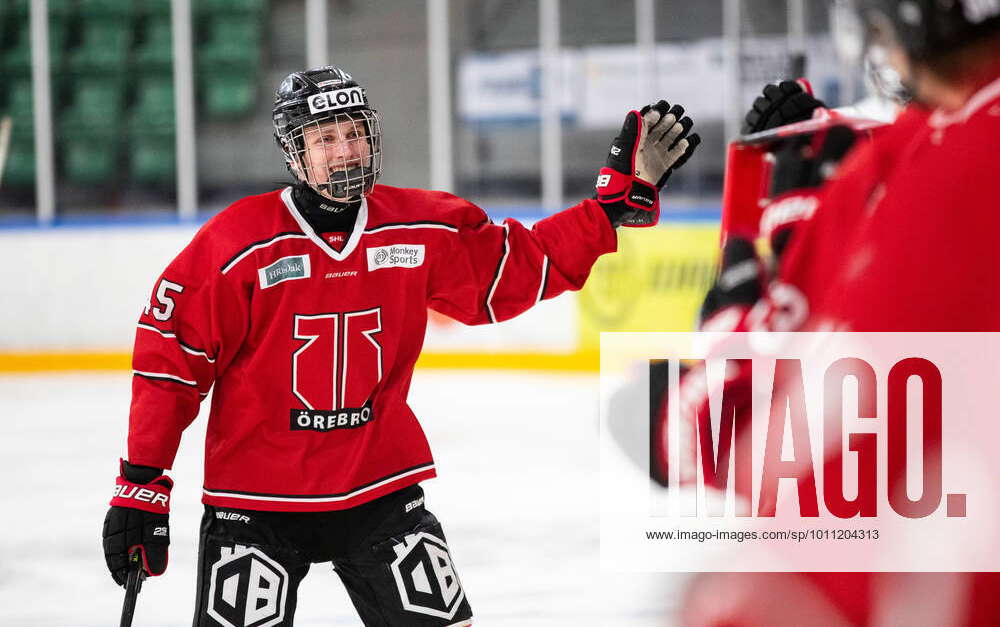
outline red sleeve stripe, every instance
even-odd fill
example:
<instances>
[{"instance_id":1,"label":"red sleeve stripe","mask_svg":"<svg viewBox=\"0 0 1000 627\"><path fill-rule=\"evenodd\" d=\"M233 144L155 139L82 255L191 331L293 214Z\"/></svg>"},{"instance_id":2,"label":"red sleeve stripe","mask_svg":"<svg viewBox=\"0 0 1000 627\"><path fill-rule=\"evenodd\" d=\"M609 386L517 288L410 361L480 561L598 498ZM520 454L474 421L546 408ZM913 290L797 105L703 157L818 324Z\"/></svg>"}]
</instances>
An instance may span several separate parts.
<instances>
[{"instance_id":1,"label":"red sleeve stripe","mask_svg":"<svg viewBox=\"0 0 1000 627\"><path fill-rule=\"evenodd\" d=\"M539 290L536 299L536 304L544 298L544 294L547 284L549 268L549 259L546 254L543 258L543 264L541 272L541 277Z\"/></svg>"},{"instance_id":2,"label":"red sleeve stripe","mask_svg":"<svg viewBox=\"0 0 1000 627\"><path fill-rule=\"evenodd\" d=\"M503 273L504 267L509 254L509 229L508 224L504 223L503 226L505 235L503 253L497 267L493 281L486 299L486 308L490 323L496 323L497 321L492 305L492 299Z\"/></svg>"},{"instance_id":3,"label":"red sleeve stripe","mask_svg":"<svg viewBox=\"0 0 1000 627\"><path fill-rule=\"evenodd\" d=\"M147 379L171 381L197 388L197 382L184 379L178 376L165 373L159 373L145 372L136 370L132 370L133 375L139 376Z\"/></svg>"},{"instance_id":4,"label":"red sleeve stripe","mask_svg":"<svg viewBox=\"0 0 1000 627\"><path fill-rule=\"evenodd\" d=\"M449 224L437 222L413 222L411 223L388 223L374 227L365 229L365 233L370 234L387 230L400 229L419 229L424 228L441 229L457 233L459 229Z\"/></svg>"},{"instance_id":5,"label":"red sleeve stripe","mask_svg":"<svg viewBox=\"0 0 1000 627\"><path fill-rule=\"evenodd\" d=\"M264 248L279 241L287 239L309 239L309 236L300 232L285 232L268 239L253 243L238 253L220 268L221 274L226 274L234 266L257 249Z\"/></svg>"},{"instance_id":6,"label":"red sleeve stripe","mask_svg":"<svg viewBox=\"0 0 1000 627\"><path fill-rule=\"evenodd\" d=\"M186 344L177 338L175 333L163 331L153 326L140 323L137 326L142 329L155 332L166 338L174 339L180 345L181 349L190 354L203 357L205 359L210 363L214 364L216 362L216 358L211 357L204 351L197 349Z\"/></svg>"}]
</instances>

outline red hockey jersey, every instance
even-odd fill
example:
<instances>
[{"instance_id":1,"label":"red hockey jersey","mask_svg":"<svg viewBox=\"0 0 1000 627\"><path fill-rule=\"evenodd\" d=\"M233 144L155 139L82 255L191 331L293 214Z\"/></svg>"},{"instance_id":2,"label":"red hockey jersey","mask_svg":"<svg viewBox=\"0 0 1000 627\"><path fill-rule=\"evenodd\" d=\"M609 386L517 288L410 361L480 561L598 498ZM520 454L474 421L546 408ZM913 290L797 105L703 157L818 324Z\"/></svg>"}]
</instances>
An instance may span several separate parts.
<instances>
[{"instance_id":1,"label":"red hockey jersey","mask_svg":"<svg viewBox=\"0 0 1000 627\"><path fill-rule=\"evenodd\" d=\"M730 317L721 330L837 330L866 332L919 331L1000 331L1000 277L997 246L1000 221L1000 77L977 92L960 111L948 113L909 107L885 133L850 154L833 179L816 192L817 210L796 227L776 280L746 318ZM849 624L870 624L892 576L881 573L806 573L801 575L823 592ZM950 625L997 625L1000 611L996 593L997 573L975 573ZM844 465L839 451L824 459L829 468ZM734 612L726 618L734 624L752 620ZM661 466L667 461L661 447L656 460ZM800 604L784 599L795 610L801 610ZM933 577L953 574L924 574Z\"/></svg>"},{"instance_id":2,"label":"red hockey jersey","mask_svg":"<svg viewBox=\"0 0 1000 627\"><path fill-rule=\"evenodd\" d=\"M778 282L771 285L768 298L750 314L749 327L786 331L822 329L857 331L986 331L1000 329L1000 275L996 270L997 235L999 231L1000 165L996 149L1000 142L1000 78L979 91L963 109L949 114L910 107L882 136L852 153L832 180L820 190L815 216L797 228L782 263Z\"/></svg>"},{"instance_id":3,"label":"red hockey jersey","mask_svg":"<svg viewBox=\"0 0 1000 627\"><path fill-rule=\"evenodd\" d=\"M770 321L783 330L832 329L850 331L1000 331L1000 277L997 246L1000 221L1000 77L977 92L962 109L955 112L908 110L885 134L853 154L819 196L820 205L813 218L797 229L783 263L779 283L771 288ZM806 573L853 625L871 621L875 595L886 588L884 574L858 573ZM963 605L957 605L952 625L996 625L1000 610L996 596L997 573L974 573ZM831 455L824 463L838 467L844 463L839 455Z\"/></svg>"},{"instance_id":4,"label":"red hockey jersey","mask_svg":"<svg viewBox=\"0 0 1000 627\"><path fill-rule=\"evenodd\" d=\"M423 343L428 307L470 325L510 319L539 301L582 286L598 256L616 250L616 236L600 206L591 199L539 222L530 231L513 219L496 226L473 204L446 193L378 186L361 204L355 227L340 251L327 244L294 209L290 188L243 199L212 218L162 274L138 325L133 362L134 374L128 445L131 463L170 469L183 431L198 413L200 400L213 391L206 441L204 504L274 511L313 511L349 508L436 475L427 439L406 401L413 369Z\"/></svg>"}]
</instances>

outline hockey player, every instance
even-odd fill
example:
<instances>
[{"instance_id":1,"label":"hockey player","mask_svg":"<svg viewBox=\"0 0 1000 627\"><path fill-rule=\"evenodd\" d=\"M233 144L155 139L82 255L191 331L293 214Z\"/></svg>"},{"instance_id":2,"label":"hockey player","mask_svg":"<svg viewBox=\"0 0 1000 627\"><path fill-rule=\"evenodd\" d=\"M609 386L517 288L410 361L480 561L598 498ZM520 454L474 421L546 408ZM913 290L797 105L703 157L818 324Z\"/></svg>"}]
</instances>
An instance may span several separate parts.
<instances>
[{"instance_id":1,"label":"hockey player","mask_svg":"<svg viewBox=\"0 0 1000 627\"><path fill-rule=\"evenodd\" d=\"M124 582L133 550L149 576L164 573L167 563L169 497L173 482L162 473L172 466L182 432L197 415L200 401L213 392L206 439L196 625L292 625L298 587L312 563L332 561L365 625L469 625L472 613L438 521L425 507L420 482L436 475L426 437L406 401L425 330L428 307L468 324L499 323L562 291L580 289L597 257L616 250L615 226L654 224L658 217L658 194L669 176L690 157L699 141L681 107L660 102L629 113L598 180L598 195L528 228L511 219L497 226L475 205L446 193L376 185L382 169L382 126L362 87L342 69L326 67L290 74L278 88L273 111L274 135L296 183L282 190L242 199L208 221L160 277L137 327L128 447L102 533L107 564L116 583Z\"/></svg>"},{"instance_id":2,"label":"hockey player","mask_svg":"<svg viewBox=\"0 0 1000 627\"><path fill-rule=\"evenodd\" d=\"M776 277L766 286L759 283L763 270L747 243L732 242L727 248L723 274L742 265L741 279L717 283L707 313L716 330L1000 331L1000 276L996 271L996 235L1000 222L995 206L1000 194L996 146L1000 146L1000 2L993 0L861 0L844 4L864 23L870 45L879 45L915 100L887 131L849 154L832 180L822 183L822 157L844 152L844 130L811 145L794 142L777 154L776 179L781 194L764 214L777 249L782 251ZM996 592L1000 579L993 573L784 573L763 575L704 576L691 588L683 622L695 626L817 625L1000 625L1000 605ZM813 208L805 212L773 211L782 204ZM837 456L826 459L826 464L842 464ZM889 477L890 487L899 485L900 477ZM756 264L760 272L747 272L747 264Z\"/></svg>"}]
</instances>

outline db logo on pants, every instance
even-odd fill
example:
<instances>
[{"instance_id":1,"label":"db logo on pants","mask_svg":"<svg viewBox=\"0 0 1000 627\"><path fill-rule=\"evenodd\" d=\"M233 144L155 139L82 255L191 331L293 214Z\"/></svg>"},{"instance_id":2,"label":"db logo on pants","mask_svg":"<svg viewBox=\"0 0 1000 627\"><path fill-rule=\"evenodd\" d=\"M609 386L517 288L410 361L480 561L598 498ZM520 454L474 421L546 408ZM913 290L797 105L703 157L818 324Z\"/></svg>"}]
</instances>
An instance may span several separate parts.
<instances>
[{"instance_id":1,"label":"db logo on pants","mask_svg":"<svg viewBox=\"0 0 1000 627\"><path fill-rule=\"evenodd\" d=\"M286 569L256 548L238 546L233 549L223 549L222 558L212 566L208 614L225 627L268 627L280 623L284 617L289 578Z\"/></svg>"}]
</instances>

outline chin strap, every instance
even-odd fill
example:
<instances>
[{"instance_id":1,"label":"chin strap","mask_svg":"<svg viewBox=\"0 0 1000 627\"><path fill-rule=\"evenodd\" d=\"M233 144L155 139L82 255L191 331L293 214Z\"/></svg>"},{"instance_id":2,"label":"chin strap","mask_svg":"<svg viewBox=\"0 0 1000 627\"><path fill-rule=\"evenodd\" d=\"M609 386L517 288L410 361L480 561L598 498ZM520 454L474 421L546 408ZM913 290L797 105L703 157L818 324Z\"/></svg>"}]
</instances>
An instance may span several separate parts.
<instances>
[{"instance_id":1,"label":"chin strap","mask_svg":"<svg viewBox=\"0 0 1000 627\"><path fill-rule=\"evenodd\" d=\"M333 214L339 214L349 211L355 211L360 207L361 197L353 198L346 202L332 200L320 194L308 185L301 181L293 187L293 196L297 206L306 214L310 216L325 216Z\"/></svg>"}]
</instances>

